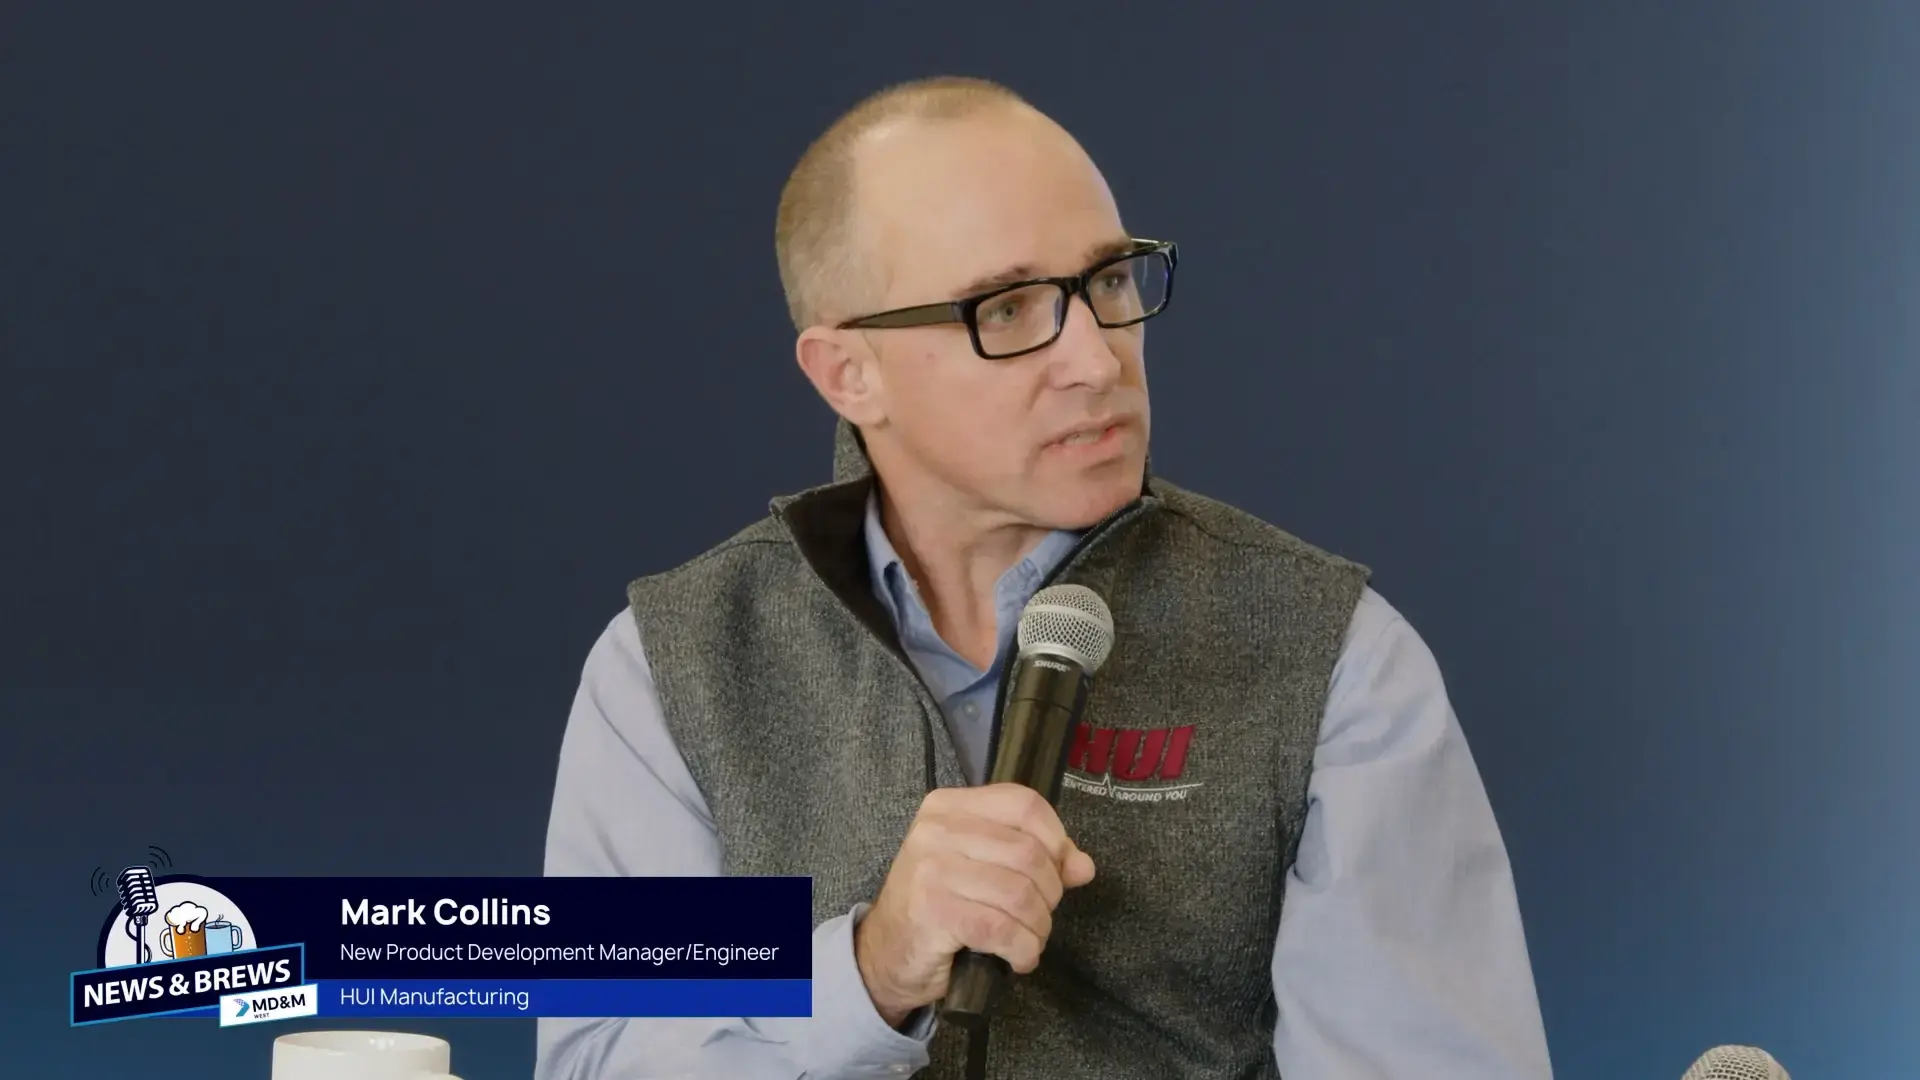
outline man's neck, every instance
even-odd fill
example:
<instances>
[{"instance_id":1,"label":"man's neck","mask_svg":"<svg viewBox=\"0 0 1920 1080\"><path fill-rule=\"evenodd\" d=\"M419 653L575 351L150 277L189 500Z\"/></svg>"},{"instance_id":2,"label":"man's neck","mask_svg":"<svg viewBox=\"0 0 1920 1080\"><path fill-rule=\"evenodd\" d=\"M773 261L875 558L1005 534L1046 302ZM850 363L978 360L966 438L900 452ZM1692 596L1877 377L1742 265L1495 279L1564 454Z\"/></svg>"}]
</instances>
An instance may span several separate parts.
<instances>
[{"instance_id":1,"label":"man's neck","mask_svg":"<svg viewBox=\"0 0 1920 1080\"><path fill-rule=\"evenodd\" d=\"M999 638L996 586L1005 572L1034 550L1049 533L1047 528L1003 521L989 522L953 507L901 504L882 490L880 500L881 523L928 611L936 631L949 646L981 670L990 667L998 650Z\"/></svg>"}]
</instances>

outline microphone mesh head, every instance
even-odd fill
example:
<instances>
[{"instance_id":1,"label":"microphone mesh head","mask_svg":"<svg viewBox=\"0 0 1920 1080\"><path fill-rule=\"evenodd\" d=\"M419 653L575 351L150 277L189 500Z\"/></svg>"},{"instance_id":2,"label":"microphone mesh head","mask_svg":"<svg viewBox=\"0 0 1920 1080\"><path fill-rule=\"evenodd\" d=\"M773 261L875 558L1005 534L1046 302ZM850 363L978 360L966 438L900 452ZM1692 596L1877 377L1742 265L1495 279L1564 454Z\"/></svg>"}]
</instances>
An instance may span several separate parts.
<instances>
[{"instance_id":1,"label":"microphone mesh head","mask_svg":"<svg viewBox=\"0 0 1920 1080\"><path fill-rule=\"evenodd\" d=\"M131 866L122 871L117 883L122 905L130 917L142 917L150 915L157 911L157 892L149 869L143 866Z\"/></svg>"},{"instance_id":2,"label":"microphone mesh head","mask_svg":"<svg viewBox=\"0 0 1920 1080\"><path fill-rule=\"evenodd\" d=\"M1703 1054L1685 1074L1681 1080L1790 1080L1788 1073L1769 1053L1756 1047L1730 1045L1713 1048Z\"/></svg>"},{"instance_id":3,"label":"microphone mesh head","mask_svg":"<svg viewBox=\"0 0 1920 1080\"><path fill-rule=\"evenodd\" d=\"M1114 628L1111 613L1102 598L1091 589L1078 585L1056 585L1042 589L1028 602L1019 620L1016 641L1022 656L1032 651L1063 653L1077 660L1089 675L1105 663L1113 644Z\"/></svg>"}]
</instances>

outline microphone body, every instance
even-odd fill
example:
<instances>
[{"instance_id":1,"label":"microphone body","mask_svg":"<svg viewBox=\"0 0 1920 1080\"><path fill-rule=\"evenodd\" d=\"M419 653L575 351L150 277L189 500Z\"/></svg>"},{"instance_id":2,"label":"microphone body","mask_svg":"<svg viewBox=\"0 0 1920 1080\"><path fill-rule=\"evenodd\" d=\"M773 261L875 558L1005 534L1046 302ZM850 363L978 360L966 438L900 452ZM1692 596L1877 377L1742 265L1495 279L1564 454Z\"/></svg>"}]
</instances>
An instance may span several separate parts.
<instances>
[{"instance_id":1,"label":"microphone body","mask_svg":"<svg viewBox=\"0 0 1920 1080\"><path fill-rule=\"evenodd\" d=\"M996 731L987 783L1017 783L1040 793L1051 804L1057 804L1075 729L1086 706L1092 675L1105 661L1113 642L1113 620L1103 600L1091 590L1077 585L1057 585L1039 591L1028 604L1019 623L1017 655ZM964 1025L978 1025L991 1016L1012 973L1004 958L964 949L954 957L947 993L941 1004L941 1015Z\"/></svg>"},{"instance_id":2,"label":"microphone body","mask_svg":"<svg viewBox=\"0 0 1920 1080\"><path fill-rule=\"evenodd\" d=\"M1051 803L1057 803L1071 741L1091 685L1091 678L1074 660L1040 652L1019 658L995 747L988 783L1016 783L1040 792ZM1012 971L1002 957L968 951L956 954L942 1011L947 1015L990 1016Z\"/></svg>"},{"instance_id":3,"label":"microphone body","mask_svg":"<svg viewBox=\"0 0 1920 1080\"><path fill-rule=\"evenodd\" d=\"M989 783L1015 783L1037 790L1052 803L1057 802L1073 732L1084 710L1092 679L1075 658L1037 651L1019 658L996 745L993 764L987 779Z\"/></svg>"}]
</instances>

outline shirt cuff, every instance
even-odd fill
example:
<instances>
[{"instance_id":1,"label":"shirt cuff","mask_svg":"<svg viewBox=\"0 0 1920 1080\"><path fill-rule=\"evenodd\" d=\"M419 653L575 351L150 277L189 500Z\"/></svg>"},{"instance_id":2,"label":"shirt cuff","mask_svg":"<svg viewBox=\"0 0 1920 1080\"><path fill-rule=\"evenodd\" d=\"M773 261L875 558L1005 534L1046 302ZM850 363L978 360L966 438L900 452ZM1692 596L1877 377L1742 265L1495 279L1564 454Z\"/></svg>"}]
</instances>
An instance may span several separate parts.
<instances>
[{"instance_id":1,"label":"shirt cuff","mask_svg":"<svg viewBox=\"0 0 1920 1080\"><path fill-rule=\"evenodd\" d=\"M859 973L853 950L853 931L871 905L856 905L848 914L831 918L815 928L812 937L812 1018L758 1019L764 1033L778 1037L772 1029L785 1028L791 1032L789 1045L805 1065L806 1075L885 1078L905 1077L929 1063L928 1046L938 1022L931 1006L916 1011L903 1026L905 1031L890 1027L878 1013Z\"/></svg>"}]
</instances>

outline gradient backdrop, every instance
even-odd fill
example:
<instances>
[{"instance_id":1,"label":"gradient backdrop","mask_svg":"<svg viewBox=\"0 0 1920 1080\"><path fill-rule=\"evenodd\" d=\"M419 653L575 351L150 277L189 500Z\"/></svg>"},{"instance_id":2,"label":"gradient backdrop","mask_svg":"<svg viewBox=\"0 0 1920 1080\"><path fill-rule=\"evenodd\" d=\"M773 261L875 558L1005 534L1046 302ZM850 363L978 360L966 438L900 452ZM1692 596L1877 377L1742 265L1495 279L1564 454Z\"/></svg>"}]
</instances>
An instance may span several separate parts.
<instances>
[{"instance_id":1,"label":"gradient backdrop","mask_svg":"<svg viewBox=\"0 0 1920 1080\"><path fill-rule=\"evenodd\" d=\"M107 905L86 882L160 846L201 874L537 874L555 754L581 662L633 576L689 558L829 469L829 417L793 367L769 240L777 188L805 144L841 109L886 82L947 70L1004 78L1077 132L1107 171L1133 229L1181 242L1183 285L1150 350L1159 468L1377 569L1377 582L1437 651L1510 842L1557 1068L1564 1080L1674 1077L1708 1045L1756 1041L1810 1080L1907 1074L1920 988L1916 495L1920 494L1920 12L1908 3L1407 3L1352 5L1041 5L604 5L592 11L465 5L9 5L0 17L0 770L0 1035L9 1076L264 1079L277 1024L223 1032L196 1020L65 1027L65 974L86 965ZM414 1024L449 1037L466 1080L527 1077L532 1021Z\"/></svg>"}]
</instances>

